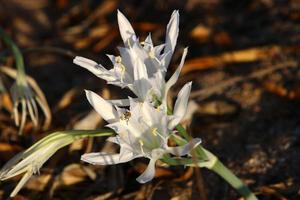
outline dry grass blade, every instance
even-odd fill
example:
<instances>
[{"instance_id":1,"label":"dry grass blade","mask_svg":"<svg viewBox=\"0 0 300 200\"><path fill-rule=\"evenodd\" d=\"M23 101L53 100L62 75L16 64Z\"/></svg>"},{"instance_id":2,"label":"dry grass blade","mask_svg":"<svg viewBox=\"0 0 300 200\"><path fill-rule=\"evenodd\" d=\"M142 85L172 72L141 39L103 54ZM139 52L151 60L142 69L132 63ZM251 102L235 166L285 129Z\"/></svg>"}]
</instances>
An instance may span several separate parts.
<instances>
[{"instance_id":1,"label":"dry grass blade","mask_svg":"<svg viewBox=\"0 0 300 200\"><path fill-rule=\"evenodd\" d=\"M286 62L278 64L268 68L259 70L256 71L247 76L237 76L232 78L228 80L223 81L211 87L205 88L191 93L190 98L199 98L204 99L208 97L225 89L226 88L231 86L242 81L246 81L251 79L260 78L265 76L277 70L288 68L296 67L297 63L294 61L286 61Z\"/></svg>"},{"instance_id":2,"label":"dry grass blade","mask_svg":"<svg viewBox=\"0 0 300 200\"><path fill-rule=\"evenodd\" d=\"M187 73L199 70L203 70L216 67L221 66L225 64L238 63L242 63L260 61L266 59L268 59L270 56L278 54L280 47L276 46L273 46L269 47L253 48L241 50L231 52L227 52L220 55L214 56L210 56L198 58L191 59L186 62L181 72L183 74L187 74Z\"/></svg>"}]
</instances>

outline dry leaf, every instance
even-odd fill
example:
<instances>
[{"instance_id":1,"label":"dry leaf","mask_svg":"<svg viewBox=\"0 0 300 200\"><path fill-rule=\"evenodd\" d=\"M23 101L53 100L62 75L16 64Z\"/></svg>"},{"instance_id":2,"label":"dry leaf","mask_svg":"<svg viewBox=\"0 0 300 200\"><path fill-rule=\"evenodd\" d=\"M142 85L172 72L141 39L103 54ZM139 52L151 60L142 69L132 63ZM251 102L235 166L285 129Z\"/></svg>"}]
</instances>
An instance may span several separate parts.
<instances>
[{"instance_id":1,"label":"dry leaf","mask_svg":"<svg viewBox=\"0 0 300 200\"><path fill-rule=\"evenodd\" d=\"M79 164L71 164L67 166L66 166L60 176L58 180L59 181L59 185L66 186L76 184L83 181L88 177L94 179L96 178L96 174L91 170L90 169L87 173L87 167L82 166Z\"/></svg>"},{"instance_id":2,"label":"dry leaf","mask_svg":"<svg viewBox=\"0 0 300 200\"><path fill-rule=\"evenodd\" d=\"M2 160L7 160L14 156L16 153L21 151L22 149L22 147L21 146L7 143L0 142L0 156Z\"/></svg>"},{"instance_id":3,"label":"dry leaf","mask_svg":"<svg viewBox=\"0 0 300 200\"><path fill-rule=\"evenodd\" d=\"M110 34L107 35L103 38L97 43L94 45L93 50L93 51L98 52L102 50L108 46L108 45L112 43L113 40L117 37L119 33L118 32L116 29L112 29L110 33Z\"/></svg>"},{"instance_id":4,"label":"dry leaf","mask_svg":"<svg viewBox=\"0 0 300 200\"><path fill-rule=\"evenodd\" d=\"M13 104L10 97L8 93L3 93L0 97L1 98L2 106L10 112L14 111L13 110Z\"/></svg>"},{"instance_id":5,"label":"dry leaf","mask_svg":"<svg viewBox=\"0 0 300 200\"><path fill-rule=\"evenodd\" d=\"M208 41L209 37L210 37L212 32L211 29L203 25L200 24L198 25L191 31L190 36L192 38L202 43Z\"/></svg>"},{"instance_id":6,"label":"dry leaf","mask_svg":"<svg viewBox=\"0 0 300 200\"><path fill-rule=\"evenodd\" d=\"M265 89L269 92L284 98L287 98L291 100L298 99L300 98L300 85L299 83L295 85L292 89L288 89L279 84L274 81L268 80L270 81L264 81L263 85Z\"/></svg>"},{"instance_id":7,"label":"dry leaf","mask_svg":"<svg viewBox=\"0 0 300 200\"><path fill-rule=\"evenodd\" d=\"M57 104L53 110L55 111L53 112L56 112L65 108L71 104L73 100L76 96L77 94L78 96L79 91L82 91L78 88L73 88L71 89L65 93L61 99L59 100Z\"/></svg>"},{"instance_id":8,"label":"dry leaf","mask_svg":"<svg viewBox=\"0 0 300 200\"><path fill-rule=\"evenodd\" d=\"M214 35L214 42L219 45L230 45L232 44L232 40L230 36L226 32L222 31L223 32L219 32Z\"/></svg>"},{"instance_id":9,"label":"dry leaf","mask_svg":"<svg viewBox=\"0 0 300 200\"><path fill-rule=\"evenodd\" d=\"M272 57L276 55L280 52L280 47L276 46L271 47L252 48L230 52L227 52L220 55L203 57L191 59L187 61L186 62L183 68L181 73L184 74L194 71L207 69L215 67L218 67L227 64L237 63L252 62L260 61L266 59L270 59L270 57Z\"/></svg>"},{"instance_id":10,"label":"dry leaf","mask_svg":"<svg viewBox=\"0 0 300 200\"><path fill-rule=\"evenodd\" d=\"M52 174L39 174L41 175L31 177L29 181L26 183L25 187L28 189L38 191L42 191L44 190L51 179Z\"/></svg>"}]
</instances>

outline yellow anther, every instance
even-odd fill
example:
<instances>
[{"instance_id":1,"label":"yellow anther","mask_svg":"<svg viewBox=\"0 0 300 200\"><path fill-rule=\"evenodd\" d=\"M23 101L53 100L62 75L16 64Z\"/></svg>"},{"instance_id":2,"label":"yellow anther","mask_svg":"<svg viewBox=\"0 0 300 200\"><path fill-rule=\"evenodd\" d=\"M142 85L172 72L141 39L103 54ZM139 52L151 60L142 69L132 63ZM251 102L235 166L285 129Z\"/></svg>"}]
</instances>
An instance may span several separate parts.
<instances>
[{"instance_id":1,"label":"yellow anther","mask_svg":"<svg viewBox=\"0 0 300 200\"><path fill-rule=\"evenodd\" d=\"M141 139L139 140L141 152L144 154L143 145L144 147L144 143Z\"/></svg>"},{"instance_id":2,"label":"yellow anther","mask_svg":"<svg viewBox=\"0 0 300 200\"><path fill-rule=\"evenodd\" d=\"M124 74L126 70L125 66L121 63L120 62L121 73Z\"/></svg>"},{"instance_id":3,"label":"yellow anther","mask_svg":"<svg viewBox=\"0 0 300 200\"><path fill-rule=\"evenodd\" d=\"M143 146L144 144L145 143L141 140L139 140L140 145Z\"/></svg>"},{"instance_id":4,"label":"yellow anther","mask_svg":"<svg viewBox=\"0 0 300 200\"><path fill-rule=\"evenodd\" d=\"M151 50L148 55L149 55L150 58L154 59L155 57L154 51Z\"/></svg>"},{"instance_id":5,"label":"yellow anther","mask_svg":"<svg viewBox=\"0 0 300 200\"><path fill-rule=\"evenodd\" d=\"M121 63L122 62L122 58L119 56L118 55L115 59L116 63Z\"/></svg>"},{"instance_id":6,"label":"yellow anther","mask_svg":"<svg viewBox=\"0 0 300 200\"><path fill-rule=\"evenodd\" d=\"M161 106L158 106L154 109L157 111L162 111L162 110Z\"/></svg>"},{"instance_id":7,"label":"yellow anther","mask_svg":"<svg viewBox=\"0 0 300 200\"><path fill-rule=\"evenodd\" d=\"M158 128L154 127L156 128L152 128L151 132L154 136L158 136L162 138L165 138L159 133Z\"/></svg>"},{"instance_id":8,"label":"yellow anther","mask_svg":"<svg viewBox=\"0 0 300 200\"><path fill-rule=\"evenodd\" d=\"M153 128L152 131L151 131L154 136L157 136L158 134L157 135L158 131L157 133L157 128Z\"/></svg>"},{"instance_id":9,"label":"yellow anther","mask_svg":"<svg viewBox=\"0 0 300 200\"><path fill-rule=\"evenodd\" d=\"M145 42L143 41L139 43L143 46L145 45Z\"/></svg>"}]
</instances>

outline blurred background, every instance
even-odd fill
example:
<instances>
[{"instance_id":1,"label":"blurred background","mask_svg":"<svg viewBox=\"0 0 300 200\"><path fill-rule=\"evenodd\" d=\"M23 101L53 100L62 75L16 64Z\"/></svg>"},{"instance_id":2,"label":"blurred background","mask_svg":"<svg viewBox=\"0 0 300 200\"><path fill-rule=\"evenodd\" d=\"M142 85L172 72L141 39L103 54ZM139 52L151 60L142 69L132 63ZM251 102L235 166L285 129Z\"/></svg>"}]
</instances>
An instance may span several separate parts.
<instances>
[{"instance_id":1,"label":"blurred background","mask_svg":"<svg viewBox=\"0 0 300 200\"><path fill-rule=\"evenodd\" d=\"M192 136L202 137L204 146L213 152L262 199L300 199L300 72L299 68L300 44L300 2L296 0L246 0L242 1L226 0L146 0L142 1L136 0L52 0L0 0L0 25L12 38L24 54L26 73L35 79L43 91L50 106L53 118L50 128L45 131L40 130L34 131L32 123L28 121L21 136L17 135L18 129L11 118L12 102L7 92L1 93L0 132L0 162L1 166L17 153L27 148L39 139L56 130L75 129L93 129L105 126L102 120L92 109L85 97L83 89L92 90L107 98L117 98L126 97L131 93L107 84L84 69L72 63L73 58L78 55L93 59L108 68L112 66L105 54L118 54L117 47L122 44L117 25L117 9L120 9L132 24L142 42L151 31L154 44L164 43L166 26L173 10L178 8L180 15L180 31L176 50L167 77L172 73L179 62L184 47L189 46L188 56L179 80L172 93L173 98L186 81L193 81L190 109L184 122ZM40 176L33 177L15 199L174 199L197 199L206 200L239 199L239 195L221 178L207 170L177 167L158 167L156 178L148 184L140 185L134 180L146 166L143 160L136 160L130 163L106 167L89 165L80 161L80 155L85 152L104 151L118 152L117 147L100 138L79 141L61 150L50 159L41 170ZM20 178L0 183L0 199L6 199ZM14 67L14 61L6 46L0 43L0 64ZM11 80L2 76L4 86L9 87Z\"/></svg>"}]
</instances>

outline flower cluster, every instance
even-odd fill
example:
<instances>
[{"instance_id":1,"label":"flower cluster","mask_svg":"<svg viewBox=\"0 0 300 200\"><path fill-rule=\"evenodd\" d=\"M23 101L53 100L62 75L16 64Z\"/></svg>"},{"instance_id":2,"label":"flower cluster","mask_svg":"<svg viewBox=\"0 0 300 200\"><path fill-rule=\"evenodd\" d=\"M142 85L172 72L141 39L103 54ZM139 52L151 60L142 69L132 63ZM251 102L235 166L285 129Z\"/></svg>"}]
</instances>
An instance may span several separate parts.
<instances>
[{"instance_id":1,"label":"flower cluster","mask_svg":"<svg viewBox=\"0 0 300 200\"><path fill-rule=\"evenodd\" d=\"M147 169L137 178L137 182L144 183L150 181L155 176L155 164L157 160L162 158L166 154L171 154L175 156L181 156L188 155L191 149L200 144L201 140L198 138L194 138L185 145L173 147L168 146L168 140L171 135L175 134L174 129L179 123L185 115L189 96L191 89L191 82L185 84L178 94L174 107L172 115L168 115L167 100L167 95L169 90L176 82L184 63L187 52L187 47L184 51L179 66L169 80L165 82L165 76L176 45L179 29L179 15L178 11L174 11L167 26L165 44L154 46L150 35L142 42L140 42L128 20L119 10L118 13L118 21L120 33L124 43L124 47L119 47L120 56L108 55L114 67L109 70L97 63L89 59L81 57L75 57L74 63L89 70L97 76L107 81L109 83L124 88L128 88L137 96L133 98L114 100L106 100L91 91L86 91L87 99L97 112L108 122L108 126L116 132L117 136L108 138L109 141L120 145L120 154L111 154L103 152L94 153L90 153L82 155L82 160L94 164L107 165L127 162L138 157L145 157L150 159Z\"/></svg>"}]
</instances>

